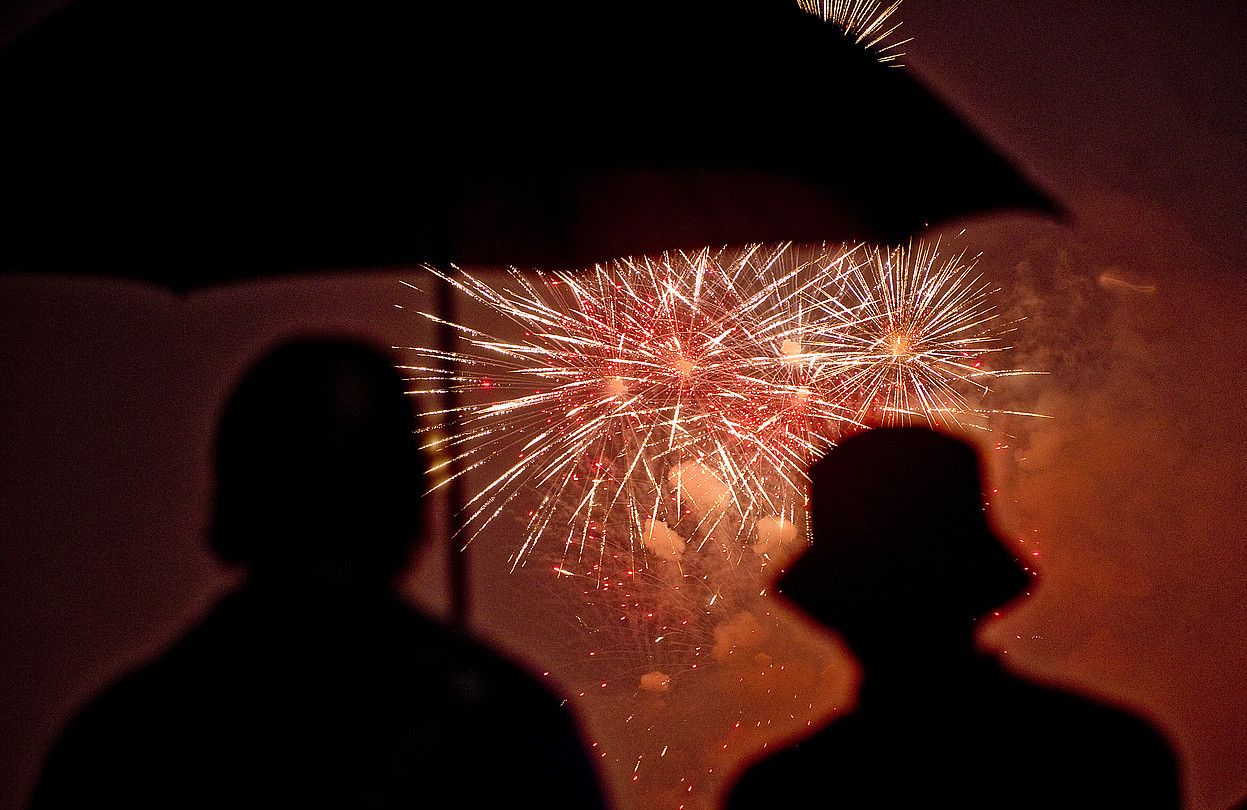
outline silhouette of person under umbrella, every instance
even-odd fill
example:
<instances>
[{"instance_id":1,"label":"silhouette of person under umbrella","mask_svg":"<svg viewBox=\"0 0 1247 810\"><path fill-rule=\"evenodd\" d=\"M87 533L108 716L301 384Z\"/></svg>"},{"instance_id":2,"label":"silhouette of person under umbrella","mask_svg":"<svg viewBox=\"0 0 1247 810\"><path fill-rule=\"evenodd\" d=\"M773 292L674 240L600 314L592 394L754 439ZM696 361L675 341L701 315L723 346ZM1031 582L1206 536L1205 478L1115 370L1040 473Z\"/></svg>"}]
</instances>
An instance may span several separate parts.
<instances>
[{"instance_id":1,"label":"silhouette of person under umbrella","mask_svg":"<svg viewBox=\"0 0 1247 810\"><path fill-rule=\"evenodd\" d=\"M248 579L170 650L110 688L73 720L47 759L31 807L321 807L522 806L591 808L601 806L600 794L571 717L544 687L491 652L416 612L392 588L421 532L425 465L416 440L414 417L400 374L388 359L370 348L334 340L304 340L283 345L248 372L224 409L217 449L213 547L225 561L245 565Z\"/></svg>"},{"instance_id":2,"label":"silhouette of person under umbrella","mask_svg":"<svg viewBox=\"0 0 1247 810\"><path fill-rule=\"evenodd\" d=\"M863 678L855 710L812 736L752 766L731 792L729 808L825 806L851 808L926 807L941 808L1180 807L1176 762L1164 740L1144 722L1124 712L1017 678L975 647L975 621L1024 592L1029 578L990 528L984 511L978 459L970 445L925 428L882 428L852 436L811 469L814 545L778 583L785 596L815 619L839 632L859 660Z\"/></svg>"}]
</instances>

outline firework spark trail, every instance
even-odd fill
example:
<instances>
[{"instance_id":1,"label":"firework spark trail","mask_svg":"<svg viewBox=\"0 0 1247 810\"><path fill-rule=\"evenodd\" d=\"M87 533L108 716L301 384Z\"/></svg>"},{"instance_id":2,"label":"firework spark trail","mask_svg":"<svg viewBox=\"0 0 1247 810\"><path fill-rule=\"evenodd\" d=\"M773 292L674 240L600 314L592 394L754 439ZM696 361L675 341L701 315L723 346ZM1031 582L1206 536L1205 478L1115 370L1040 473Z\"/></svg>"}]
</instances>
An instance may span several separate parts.
<instances>
[{"instance_id":1,"label":"firework spark trail","mask_svg":"<svg viewBox=\"0 0 1247 810\"><path fill-rule=\"evenodd\" d=\"M622 260L578 274L550 273L532 277L513 271L505 284L491 285L468 273L441 274L463 294L519 327L523 336L509 341L455 323L468 348L452 355L459 371L438 371L439 351L410 348L423 363L408 366L419 395L457 388L486 399L460 408L460 435L430 434L426 448L463 459L463 474L504 458L507 466L469 501L468 541L520 500L528 515L526 533L511 562L521 566L542 540L559 548L556 570L582 573L620 549L639 558L695 565L708 546L754 552L762 564L803 537L805 469L847 429L867 422L978 425L988 412L974 405L991 377L1006 373L983 368L984 356L1004 349L986 285L963 254L941 258L938 243L907 248L754 246Z\"/></svg>"},{"instance_id":2,"label":"firework spark trail","mask_svg":"<svg viewBox=\"0 0 1247 810\"><path fill-rule=\"evenodd\" d=\"M714 658L716 629L728 615L725 611L757 593L753 576L741 576L739 563L718 546L712 552L700 555L695 566L672 560L638 566L629 554L616 548L599 569L576 575L581 598L573 610L562 613L573 616L586 642L588 653L580 659L587 668L583 681L600 681L604 673L628 689L640 687L652 691L666 691L670 684L691 675ZM563 664L564 672L577 670L574 664Z\"/></svg>"},{"instance_id":3,"label":"firework spark trail","mask_svg":"<svg viewBox=\"0 0 1247 810\"><path fill-rule=\"evenodd\" d=\"M798 4L803 10L839 27L845 35L867 50L872 51L880 62L896 67L903 67L897 60L906 54L896 51L911 39L887 42L901 26L901 22L888 23L900 6L902 0L895 0L886 6L879 0L798 0Z\"/></svg>"},{"instance_id":4,"label":"firework spark trail","mask_svg":"<svg viewBox=\"0 0 1247 810\"><path fill-rule=\"evenodd\" d=\"M464 434L435 441L454 452L467 444L468 467L514 448L512 436L527 437L513 465L472 500L470 519L484 528L522 488L509 485L522 481L547 492L541 507L532 513L528 536L517 562L549 528L559 506L573 502L583 518L566 537L581 555L603 527L592 516L603 509L612 515L648 512L651 519L663 508L665 485L681 486L685 471L679 460L695 457L718 481L747 481L747 468L762 460L789 467L808 462L821 445L809 429L810 423L834 424L832 419L810 420L804 415L819 408L841 417L847 412L837 404L814 400L805 392L770 416L768 399L792 400L801 374L778 363L775 345L804 330L827 331L825 323L806 323L801 314L804 303L843 261L821 256L814 273L808 263L794 263L787 248L751 248L739 254L700 252L600 266L586 276L543 275L539 288L515 273L516 288L496 290L466 274L452 281L461 291L524 327L527 343L507 343L459 326L467 341L487 355L464 353L456 357L465 373L446 379L431 367L412 367L422 380L463 388L526 392L511 399L463 409ZM736 512L750 512L742 497L764 491L755 486L728 488ZM730 510L721 508L702 515L702 529L712 533ZM645 545L646 535L633 531L630 546ZM790 489L800 478L790 470L785 477ZM684 520L678 501L671 522ZM436 352L415 350L431 360Z\"/></svg>"},{"instance_id":5,"label":"firework spark trail","mask_svg":"<svg viewBox=\"0 0 1247 810\"><path fill-rule=\"evenodd\" d=\"M985 369L983 356L1009 349L1000 339L1013 328L1011 324L995 328L998 315L990 305L991 285L975 272L976 257L967 259L964 252L941 258L939 242L915 244L905 248L868 247L844 278L845 298L860 302L855 320L816 347L830 358L843 399L859 403L854 418L892 425L917 420L928 424L983 427L983 421L965 418L990 414L970 399L988 393L987 379L1028 372Z\"/></svg>"}]
</instances>

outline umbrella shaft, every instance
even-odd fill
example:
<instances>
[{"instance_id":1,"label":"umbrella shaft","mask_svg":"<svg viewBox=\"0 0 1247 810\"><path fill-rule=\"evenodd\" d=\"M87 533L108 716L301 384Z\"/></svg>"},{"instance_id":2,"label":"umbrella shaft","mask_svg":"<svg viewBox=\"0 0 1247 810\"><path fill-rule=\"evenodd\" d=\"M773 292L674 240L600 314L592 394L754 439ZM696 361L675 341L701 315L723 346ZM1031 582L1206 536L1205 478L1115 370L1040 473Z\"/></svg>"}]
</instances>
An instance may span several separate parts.
<instances>
[{"instance_id":1,"label":"umbrella shaft","mask_svg":"<svg viewBox=\"0 0 1247 810\"><path fill-rule=\"evenodd\" d=\"M468 551L466 546L461 550L456 547L461 536L465 502L464 483L461 474L461 462L452 451L444 474L450 479L444 490L446 547L451 605L451 619L458 627L466 627L469 607L468 564ZM437 341L441 357L440 364L445 377L453 381L446 387L442 407L446 415L444 425L449 437L459 433L459 418L457 410L460 404L460 397L453 380L458 367L453 355L457 333L451 324L457 322L457 308L453 288L447 279L437 276L437 308L440 321L437 326Z\"/></svg>"}]
</instances>

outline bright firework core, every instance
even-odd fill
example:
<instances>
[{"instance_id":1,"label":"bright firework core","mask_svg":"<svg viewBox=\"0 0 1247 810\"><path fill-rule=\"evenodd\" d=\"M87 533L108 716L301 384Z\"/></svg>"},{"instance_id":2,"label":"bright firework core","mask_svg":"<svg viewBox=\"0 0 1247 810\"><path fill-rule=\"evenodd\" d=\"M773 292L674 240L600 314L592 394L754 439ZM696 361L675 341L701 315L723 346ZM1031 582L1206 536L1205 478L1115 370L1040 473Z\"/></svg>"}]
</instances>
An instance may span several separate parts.
<instances>
[{"instance_id":1,"label":"bright firework core","mask_svg":"<svg viewBox=\"0 0 1247 810\"><path fill-rule=\"evenodd\" d=\"M896 360L901 361L908 360L914 356L912 345L912 339L906 332L897 332L887 336L885 343L887 349L893 356Z\"/></svg>"},{"instance_id":2,"label":"bright firework core","mask_svg":"<svg viewBox=\"0 0 1247 810\"><path fill-rule=\"evenodd\" d=\"M629 570L665 563L696 571L708 554L722 556L728 568L781 563L805 542L806 468L845 432L866 424L981 424L988 412L979 405L995 372L985 367L986 357L1004 349L988 289L963 254L941 257L936 243L894 249L859 246L752 246L615 261L578 273L512 274L496 285L462 271L445 276L459 291L513 325L518 337L484 333L456 323L464 342L453 375L438 370L439 352L419 347L408 350L421 362L408 366L418 394L435 395L453 386L475 398L458 411L462 430L457 437L431 432L425 446L434 453L459 455L466 471L491 463L502 468L469 502L468 540L505 512L527 515L527 530L512 564L524 564L538 547L549 551L559 572L607 578L608 557Z\"/></svg>"}]
</instances>

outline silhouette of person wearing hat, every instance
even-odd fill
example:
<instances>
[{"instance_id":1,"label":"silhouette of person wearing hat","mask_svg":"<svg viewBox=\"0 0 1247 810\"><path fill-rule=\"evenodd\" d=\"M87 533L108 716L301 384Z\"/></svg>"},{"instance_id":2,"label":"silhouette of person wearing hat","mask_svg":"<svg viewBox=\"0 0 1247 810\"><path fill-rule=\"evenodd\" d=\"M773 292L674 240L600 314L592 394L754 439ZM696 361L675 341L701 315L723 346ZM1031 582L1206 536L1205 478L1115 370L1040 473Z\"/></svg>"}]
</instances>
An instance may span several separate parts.
<instances>
[{"instance_id":1,"label":"silhouette of person wearing hat","mask_svg":"<svg viewBox=\"0 0 1247 810\"><path fill-rule=\"evenodd\" d=\"M371 349L340 341L312 340L287 344L263 359L245 376L225 408L217 448L213 547L224 560L245 566L248 579L170 650L107 690L73 720L47 759L31 807L208 808L264 807L405 808L428 806L594 808L602 802L572 719L556 698L523 672L477 644L419 614L398 596L391 583L407 565L421 530L425 464L414 435L415 421L402 378L390 360Z\"/></svg>"},{"instance_id":2,"label":"silhouette of person wearing hat","mask_svg":"<svg viewBox=\"0 0 1247 810\"><path fill-rule=\"evenodd\" d=\"M821 806L851 808L951 808L1180 807L1180 794L1175 762L1165 740L1148 725L1130 714L1012 676L992 657L975 650L975 621L1025 592L1029 578L989 526L984 512L978 459L970 445L924 428L881 428L851 436L811 469L814 544L778 582L783 595L818 621L838 631L860 662L862 678L856 709L810 737L757 763L745 773L730 795L729 808Z\"/></svg>"}]
</instances>

